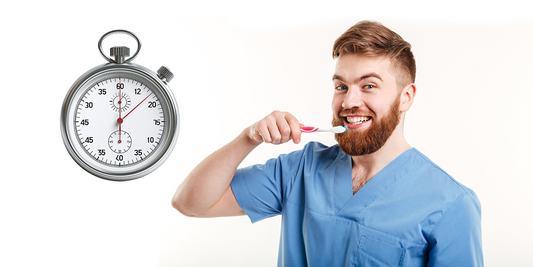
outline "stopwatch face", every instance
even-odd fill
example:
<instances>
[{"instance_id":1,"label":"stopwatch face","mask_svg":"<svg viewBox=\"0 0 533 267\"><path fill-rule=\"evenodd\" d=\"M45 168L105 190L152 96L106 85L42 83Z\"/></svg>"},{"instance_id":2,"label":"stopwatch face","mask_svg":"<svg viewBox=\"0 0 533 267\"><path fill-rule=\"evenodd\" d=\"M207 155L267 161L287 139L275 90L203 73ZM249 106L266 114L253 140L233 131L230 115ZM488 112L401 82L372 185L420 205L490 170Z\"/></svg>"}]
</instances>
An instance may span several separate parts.
<instances>
[{"instance_id":1,"label":"stopwatch face","mask_svg":"<svg viewBox=\"0 0 533 267\"><path fill-rule=\"evenodd\" d=\"M64 130L64 138L67 148L76 162L82 167L93 174L106 179L117 180L129 180L141 177L152 171L165 161L174 146L177 137L178 127L178 113L176 103L169 89L157 76L137 65L132 64L116 65L111 64L107 68L101 67L96 71L81 77L68 94L63 107L62 122Z\"/></svg>"},{"instance_id":2,"label":"stopwatch face","mask_svg":"<svg viewBox=\"0 0 533 267\"><path fill-rule=\"evenodd\" d=\"M137 163L151 154L160 142L165 125L165 115L161 107L160 101L153 91L140 82L131 78L118 76L107 78L98 82L87 90L78 101L75 119L76 136L86 153L96 160L106 164L120 166L131 165Z\"/></svg>"}]
</instances>

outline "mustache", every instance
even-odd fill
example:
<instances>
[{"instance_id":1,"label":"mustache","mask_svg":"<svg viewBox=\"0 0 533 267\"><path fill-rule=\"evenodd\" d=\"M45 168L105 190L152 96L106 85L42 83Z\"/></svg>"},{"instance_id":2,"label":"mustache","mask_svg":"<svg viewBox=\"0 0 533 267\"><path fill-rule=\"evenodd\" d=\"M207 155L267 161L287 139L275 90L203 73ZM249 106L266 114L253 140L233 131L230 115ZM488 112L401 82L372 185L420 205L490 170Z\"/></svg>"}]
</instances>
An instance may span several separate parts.
<instances>
[{"instance_id":1,"label":"mustache","mask_svg":"<svg viewBox=\"0 0 533 267\"><path fill-rule=\"evenodd\" d=\"M353 107L355 108L345 109L341 110L338 114L339 117L343 117L349 115L357 115L362 116L375 117L375 113L374 112L370 110L366 111L363 111L359 108L357 107Z\"/></svg>"}]
</instances>

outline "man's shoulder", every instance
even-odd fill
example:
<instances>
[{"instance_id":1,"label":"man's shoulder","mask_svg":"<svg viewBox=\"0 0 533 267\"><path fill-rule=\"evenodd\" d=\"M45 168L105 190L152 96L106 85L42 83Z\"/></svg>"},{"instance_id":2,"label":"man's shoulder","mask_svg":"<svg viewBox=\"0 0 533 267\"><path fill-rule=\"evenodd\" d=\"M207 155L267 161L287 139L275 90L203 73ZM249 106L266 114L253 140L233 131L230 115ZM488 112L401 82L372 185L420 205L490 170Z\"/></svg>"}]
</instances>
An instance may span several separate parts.
<instances>
[{"instance_id":1,"label":"man's shoulder","mask_svg":"<svg viewBox=\"0 0 533 267\"><path fill-rule=\"evenodd\" d=\"M428 157L424 154L415 148L413 148L413 153L419 162L419 167L413 174L421 175L421 179L429 179L437 184L438 184L440 190L449 192L454 191L458 194L475 194L473 190L464 185Z\"/></svg>"}]
</instances>

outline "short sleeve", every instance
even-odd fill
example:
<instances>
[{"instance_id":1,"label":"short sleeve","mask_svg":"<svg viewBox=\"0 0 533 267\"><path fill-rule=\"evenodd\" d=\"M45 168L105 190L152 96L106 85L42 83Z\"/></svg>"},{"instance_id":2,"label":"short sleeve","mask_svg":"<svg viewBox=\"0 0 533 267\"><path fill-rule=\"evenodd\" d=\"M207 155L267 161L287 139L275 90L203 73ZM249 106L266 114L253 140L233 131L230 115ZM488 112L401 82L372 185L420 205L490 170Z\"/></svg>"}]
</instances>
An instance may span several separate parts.
<instances>
[{"instance_id":1,"label":"short sleeve","mask_svg":"<svg viewBox=\"0 0 533 267\"><path fill-rule=\"evenodd\" d=\"M483 266L482 240L481 233L481 205L475 193L469 189L465 189L466 191L456 199L454 203L447 209L439 221L438 221L429 237L430 248L429 261L428 266Z\"/></svg>"},{"instance_id":2,"label":"short sleeve","mask_svg":"<svg viewBox=\"0 0 533 267\"><path fill-rule=\"evenodd\" d=\"M249 217L253 223L271 217L281 214L282 210L283 202L287 193L287 185L294 179L300 165L302 158L303 151L296 151L286 155L281 155L277 158L271 159L264 164L260 164L238 169L232 181L231 186L237 201L241 207Z\"/></svg>"}]
</instances>

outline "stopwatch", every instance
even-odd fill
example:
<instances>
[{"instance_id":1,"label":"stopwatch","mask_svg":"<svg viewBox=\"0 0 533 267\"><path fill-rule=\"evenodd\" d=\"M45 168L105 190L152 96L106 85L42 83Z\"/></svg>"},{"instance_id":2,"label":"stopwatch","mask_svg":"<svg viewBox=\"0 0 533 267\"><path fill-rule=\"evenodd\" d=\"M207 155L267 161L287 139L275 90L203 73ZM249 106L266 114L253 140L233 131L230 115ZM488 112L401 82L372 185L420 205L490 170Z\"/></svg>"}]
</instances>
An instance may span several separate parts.
<instances>
[{"instance_id":1,"label":"stopwatch","mask_svg":"<svg viewBox=\"0 0 533 267\"><path fill-rule=\"evenodd\" d=\"M125 181L143 177L158 168L170 155L176 143L179 130L179 115L177 103L168 84L174 76L170 70L163 66L156 73L142 66L130 62L139 54L141 43L137 36L127 30L114 30L103 35L98 42L100 53L109 62L90 69L78 78L70 88L64 100L61 111L61 133L66 148L73 160L86 171L100 178L117 181ZM127 34L137 41L137 49L134 55L130 57L129 48L124 46L110 47L110 58L102 52L102 43L107 36L117 33Z\"/></svg>"}]
</instances>

